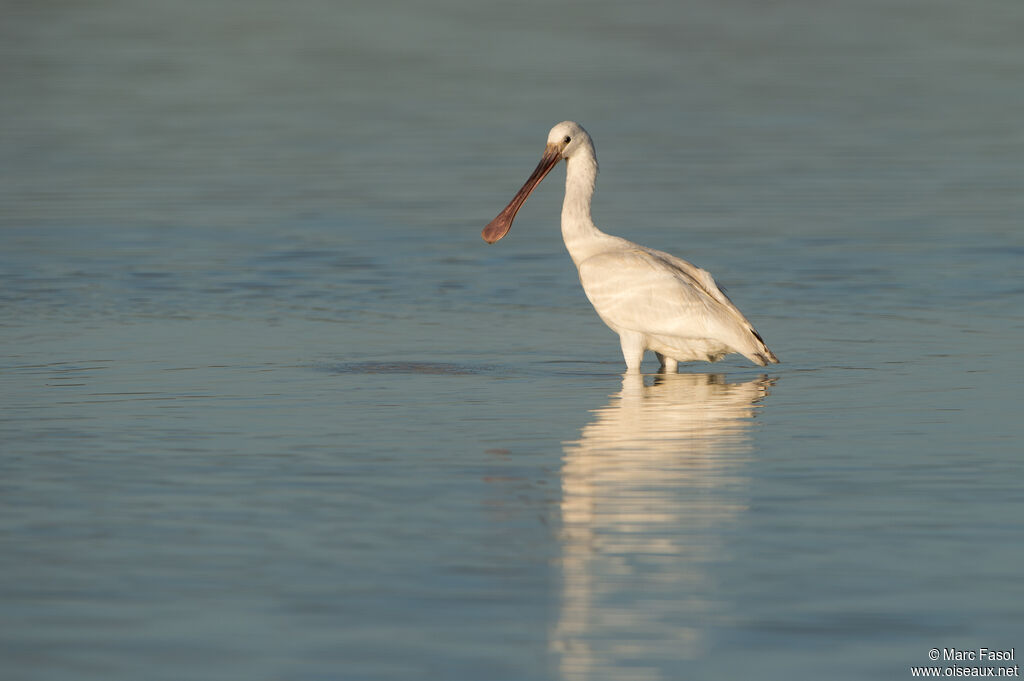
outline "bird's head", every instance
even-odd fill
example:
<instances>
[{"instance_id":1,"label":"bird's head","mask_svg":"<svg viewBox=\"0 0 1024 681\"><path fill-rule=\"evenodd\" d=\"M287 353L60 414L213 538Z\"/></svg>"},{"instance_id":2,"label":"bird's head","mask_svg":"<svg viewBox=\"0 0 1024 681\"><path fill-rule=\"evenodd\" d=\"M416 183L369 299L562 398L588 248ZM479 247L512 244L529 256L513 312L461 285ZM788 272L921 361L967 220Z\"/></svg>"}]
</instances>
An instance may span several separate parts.
<instances>
[{"instance_id":1,"label":"bird's head","mask_svg":"<svg viewBox=\"0 0 1024 681\"><path fill-rule=\"evenodd\" d=\"M557 151L560 158L569 159L575 151L581 148L593 145L589 135L583 127L574 121L563 121L552 128L547 136L546 153L550 151Z\"/></svg>"},{"instance_id":2,"label":"bird's head","mask_svg":"<svg viewBox=\"0 0 1024 681\"><path fill-rule=\"evenodd\" d=\"M579 124L572 121L564 121L554 126L549 133L543 156L533 172L508 205L482 231L482 238L489 243L494 243L506 235L516 214L529 195L561 159L569 160L580 149L589 149L593 154L593 145L589 135Z\"/></svg>"}]
</instances>

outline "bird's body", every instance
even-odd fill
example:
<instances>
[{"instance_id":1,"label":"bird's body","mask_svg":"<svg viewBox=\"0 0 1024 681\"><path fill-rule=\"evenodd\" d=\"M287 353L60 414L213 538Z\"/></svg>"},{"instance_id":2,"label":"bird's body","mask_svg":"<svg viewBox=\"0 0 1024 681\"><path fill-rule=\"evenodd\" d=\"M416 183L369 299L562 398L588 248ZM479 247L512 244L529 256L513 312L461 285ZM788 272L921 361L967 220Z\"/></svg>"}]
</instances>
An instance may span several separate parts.
<instances>
[{"instance_id":1,"label":"bird's body","mask_svg":"<svg viewBox=\"0 0 1024 681\"><path fill-rule=\"evenodd\" d=\"M592 221L590 208L598 169L593 143L584 128L569 120L552 127L542 161L510 204L484 229L483 238L492 243L507 234L514 216L531 191L561 158L567 161L566 189L561 218L562 235L567 249L578 270L583 289L601 319L618 334L628 371L639 371L645 349L655 351L664 369L675 372L678 362L698 360L716 361L731 353L740 353L758 365L779 362L753 327L716 284L708 272L670 254L640 246L625 239L601 232Z\"/></svg>"}]
</instances>

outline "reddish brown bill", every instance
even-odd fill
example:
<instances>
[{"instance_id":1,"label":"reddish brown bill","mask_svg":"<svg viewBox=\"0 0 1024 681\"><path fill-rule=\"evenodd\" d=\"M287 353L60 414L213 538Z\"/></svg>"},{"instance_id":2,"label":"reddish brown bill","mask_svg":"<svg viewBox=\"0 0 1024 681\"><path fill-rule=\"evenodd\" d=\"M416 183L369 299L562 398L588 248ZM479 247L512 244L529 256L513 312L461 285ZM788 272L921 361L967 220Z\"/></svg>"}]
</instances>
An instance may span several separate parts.
<instances>
[{"instance_id":1,"label":"reddish brown bill","mask_svg":"<svg viewBox=\"0 0 1024 681\"><path fill-rule=\"evenodd\" d=\"M488 243L493 243L501 239L507 234L518 211L530 194L541 181L561 159L560 151L553 145L548 145L538 165L528 179L506 207L482 230L482 238Z\"/></svg>"}]
</instances>

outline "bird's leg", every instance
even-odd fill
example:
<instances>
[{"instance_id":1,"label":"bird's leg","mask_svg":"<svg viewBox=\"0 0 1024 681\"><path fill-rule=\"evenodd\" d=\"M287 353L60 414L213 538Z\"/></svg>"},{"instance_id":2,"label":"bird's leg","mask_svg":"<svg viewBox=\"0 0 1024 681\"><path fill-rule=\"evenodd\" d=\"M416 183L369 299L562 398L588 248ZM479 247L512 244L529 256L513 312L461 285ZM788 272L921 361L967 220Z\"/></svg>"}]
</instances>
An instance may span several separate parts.
<instances>
[{"instance_id":1,"label":"bird's leg","mask_svg":"<svg viewBox=\"0 0 1024 681\"><path fill-rule=\"evenodd\" d=\"M678 364L677 360L656 352L656 355L661 365L661 369L663 373L677 373L678 369Z\"/></svg>"},{"instance_id":2,"label":"bird's leg","mask_svg":"<svg viewBox=\"0 0 1024 681\"><path fill-rule=\"evenodd\" d=\"M620 341L622 352L627 368L627 372L639 372L642 363L643 355L645 348L644 339L642 333L628 332L620 332Z\"/></svg>"}]
</instances>

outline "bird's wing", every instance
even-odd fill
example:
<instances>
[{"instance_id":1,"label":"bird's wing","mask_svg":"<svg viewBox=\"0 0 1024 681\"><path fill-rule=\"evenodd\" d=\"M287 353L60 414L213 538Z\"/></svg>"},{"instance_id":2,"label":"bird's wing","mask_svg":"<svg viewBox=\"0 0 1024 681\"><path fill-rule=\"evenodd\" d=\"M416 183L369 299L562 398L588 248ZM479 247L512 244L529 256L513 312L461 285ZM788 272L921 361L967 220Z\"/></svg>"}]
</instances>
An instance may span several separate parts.
<instances>
[{"instance_id":1,"label":"bird's wing","mask_svg":"<svg viewBox=\"0 0 1024 681\"><path fill-rule=\"evenodd\" d=\"M656 335L731 339L736 333L744 333L751 325L717 286L709 273L669 254L638 247L602 252L580 263L579 272L583 288L598 314L614 328L634 330Z\"/></svg>"},{"instance_id":2,"label":"bird's wing","mask_svg":"<svg viewBox=\"0 0 1024 681\"><path fill-rule=\"evenodd\" d=\"M748 321L727 295L717 284L709 272L696 266L689 262L668 253L651 249L643 249L648 255L662 261L679 272L690 278L700 286L705 292L729 311L740 321L749 325Z\"/></svg>"}]
</instances>

